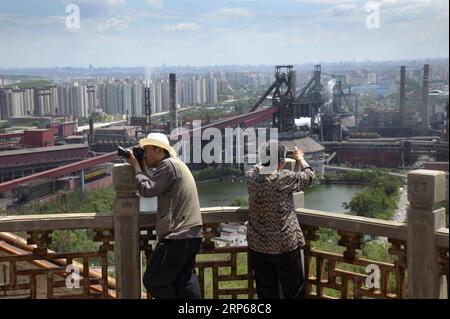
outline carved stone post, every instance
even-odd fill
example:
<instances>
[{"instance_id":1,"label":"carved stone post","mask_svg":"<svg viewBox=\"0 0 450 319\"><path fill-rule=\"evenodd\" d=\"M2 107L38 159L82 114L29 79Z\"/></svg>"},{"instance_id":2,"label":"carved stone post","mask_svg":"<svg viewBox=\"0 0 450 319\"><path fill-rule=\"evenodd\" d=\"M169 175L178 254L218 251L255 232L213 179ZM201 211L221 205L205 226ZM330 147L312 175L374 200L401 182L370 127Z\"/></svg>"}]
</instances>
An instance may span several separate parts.
<instances>
[{"instance_id":1,"label":"carved stone post","mask_svg":"<svg viewBox=\"0 0 450 319\"><path fill-rule=\"evenodd\" d=\"M113 168L113 183L116 193L116 197L113 206L115 253L116 285L117 285L117 297L121 299L141 299L141 293L140 251L139 224L139 200L136 194L135 175L133 167L127 164L116 164Z\"/></svg>"},{"instance_id":2,"label":"carved stone post","mask_svg":"<svg viewBox=\"0 0 450 319\"><path fill-rule=\"evenodd\" d=\"M418 299L419 298L436 299L440 297L441 289L446 289L441 281L439 274L439 254L437 249L435 237L437 229L445 226L445 209L440 207L440 203L445 200L445 173L440 171L424 170L416 170L408 173L408 198L410 205L407 214L408 231L407 252L408 274L408 298Z\"/></svg>"}]
</instances>

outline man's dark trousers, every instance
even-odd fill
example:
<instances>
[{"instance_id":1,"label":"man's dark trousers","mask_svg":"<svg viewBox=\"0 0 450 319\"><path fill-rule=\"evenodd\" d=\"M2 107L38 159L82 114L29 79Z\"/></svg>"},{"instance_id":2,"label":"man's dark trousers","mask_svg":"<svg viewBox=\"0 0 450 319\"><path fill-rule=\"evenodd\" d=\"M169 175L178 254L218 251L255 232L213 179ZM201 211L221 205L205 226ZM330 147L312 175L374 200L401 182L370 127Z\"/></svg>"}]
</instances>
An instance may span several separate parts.
<instances>
[{"instance_id":1,"label":"man's dark trousers","mask_svg":"<svg viewBox=\"0 0 450 319\"><path fill-rule=\"evenodd\" d=\"M306 298L306 282L304 278L300 249L296 249L292 251L280 254L265 254L249 249L250 261L255 274L256 288L259 299L280 299L281 295L288 299L302 299ZM280 283L282 290L280 292Z\"/></svg>"},{"instance_id":2,"label":"man's dark trousers","mask_svg":"<svg viewBox=\"0 0 450 319\"><path fill-rule=\"evenodd\" d=\"M163 239L158 242L149 264L144 275L143 282L146 289L157 299L201 299L200 285L194 268L196 255L200 249L202 238L192 238L190 239L181 239L177 240Z\"/></svg>"}]
</instances>

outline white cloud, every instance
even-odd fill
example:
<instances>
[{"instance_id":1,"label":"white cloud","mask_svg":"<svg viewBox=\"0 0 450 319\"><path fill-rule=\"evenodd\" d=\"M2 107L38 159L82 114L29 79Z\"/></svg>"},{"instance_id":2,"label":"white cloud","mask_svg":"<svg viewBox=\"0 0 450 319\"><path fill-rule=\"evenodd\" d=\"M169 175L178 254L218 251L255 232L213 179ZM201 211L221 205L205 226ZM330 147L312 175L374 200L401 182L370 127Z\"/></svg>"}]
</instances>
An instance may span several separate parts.
<instances>
[{"instance_id":1,"label":"white cloud","mask_svg":"<svg viewBox=\"0 0 450 319\"><path fill-rule=\"evenodd\" d=\"M105 0L106 3L111 6L117 6L126 4L126 0Z\"/></svg>"},{"instance_id":2,"label":"white cloud","mask_svg":"<svg viewBox=\"0 0 450 319\"><path fill-rule=\"evenodd\" d=\"M342 4L342 3L335 7L335 9L343 11L353 11L358 8L358 5L355 3L346 3Z\"/></svg>"},{"instance_id":3,"label":"white cloud","mask_svg":"<svg viewBox=\"0 0 450 319\"><path fill-rule=\"evenodd\" d=\"M98 5L113 6L113 7L125 5L127 2L127 0L77 0L76 3L77 4L83 4ZM71 0L64 0L64 3L68 4L74 2Z\"/></svg>"},{"instance_id":4,"label":"white cloud","mask_svg":"<svg viewBox=\"0 0 450 319\"><path fill-rule=\"evenodd\" d=\"M253 17L256 15L253 11L243 8L223 8L218 11L218 15L220 15L233 18L248 18Z\"/></svg>"},{"instance_id":5,"label":"white cloud","mask_svg":"<svg viewBox=\"0 0 450 319\"><path fill-rule=\"evenodd\" d=\"M181 31L196 31L200 29L200 27L195 23L178 23L174 25L171 25L163 26L164 31L168 32Z\"/></svg>"},{"instance_id":6,"label":"white cloud","mask_svg":"<svg viewBox=\"0 0 450 319\"><path fill-rule=\"evenodd\" d=\"M0 14L0 23L4 23L10 26L21 26L29 28L32 26L34 27L39 26L49 25L56 24L63 24L66 19L66 16L29 16L25 17L20 15L4 14Z\"/></svg>"},{"instance_id":7,"label":"white cloud","mask_svg":"<svg viewBox=\"0 0 450 319\"><path fill-rule=\"evenodd\" d=\"M334 7L335 14L336 13L354 13L360 11L360 10L359 6L355 3L341 3Z\"/></svg>"},{"instance_id":8,"label":"white cloud","mask_svg":"<svg viewBox=\"0 0 450 319\"><path fill-rule=\"evenodd\" d=\"M147 3L152 7L155 9L160 10L158 9L162 9L164 8L164 4L162 0L147 0Z\"/></svg>"},{"instance_id":9,"label":"white cloud","mask_svg":"<svg viewBox=\"0 0 450 319\"><path fill-rule=\"evenodd\" d=\"M354 2L354 0L317 0L297 0L296 2L302 3L315 4L341 4L345 3Z\"/></svg>"},{"instance_id":10,"label":"white cloud","mask_svg":"<svg viewBox=\"0 0 450 319\"><path fill-rule=\"evenodd\" d=\"M128 16L126 16L122 18L114 17L107 19L108 20L98 22L97 25L98 30L102 32L113 31L122 31L130 28L129 24L132 19Z\"/></svg>"}]
</instances>

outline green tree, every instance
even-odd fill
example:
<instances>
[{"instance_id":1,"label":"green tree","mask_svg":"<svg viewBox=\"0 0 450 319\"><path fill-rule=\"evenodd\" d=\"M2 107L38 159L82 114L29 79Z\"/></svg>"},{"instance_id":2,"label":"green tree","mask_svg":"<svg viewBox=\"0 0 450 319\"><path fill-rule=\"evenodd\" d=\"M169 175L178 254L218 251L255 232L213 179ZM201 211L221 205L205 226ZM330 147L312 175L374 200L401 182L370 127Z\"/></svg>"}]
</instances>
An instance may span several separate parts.
<instances>
[{"instance_id":1,"label":"green tree","mask_svg":"<svg viewBox=\"0 0 450 319\"><path fill-rule=\"evenodd\" d=\"M370 217L371 211L371 207L372 195L370 192L364 191L354 195L349 203L345 202L344 202L342 206L346 209L348 209L352 212L359 216Z\"/></svg>"},{"instance_id":2,"label":"green tree","mask_svg":"<svg viewBox=\"0 0 450 319\"><path fill-rule=\"evenodd\" d=\"M392 176L380 175L373 180L373 184L367 189L354 195L349 203L345 202L342 205L345 209L350 210L350 213L365 217L383 219L387 220L391 219L395 211L399 196L399 189L402 183L398 178Z\"/></svg>"}]
</instances>

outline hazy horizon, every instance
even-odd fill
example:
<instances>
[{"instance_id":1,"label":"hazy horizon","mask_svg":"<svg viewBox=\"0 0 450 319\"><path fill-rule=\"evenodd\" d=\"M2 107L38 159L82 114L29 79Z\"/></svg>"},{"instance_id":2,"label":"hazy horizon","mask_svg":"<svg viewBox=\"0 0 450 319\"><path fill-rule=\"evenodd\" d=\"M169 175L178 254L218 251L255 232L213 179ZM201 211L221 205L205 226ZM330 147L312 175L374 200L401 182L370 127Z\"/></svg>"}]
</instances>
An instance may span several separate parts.
<instances>
[{"instance_id":1,"label":"hazy horizon","mask_svg":"<svg viewBox=\"0 0 450 319\"><path fill-rule=\"evenodd\" d=\"M410 59L386 60L371 60L349 61L321 61L298 63L258 64L226 64L204 65L159 65L147 66L143 65L125 66L116 65L112 66L99 66L91 64L79 66L68 65L50 66L46 67L36 66L12 67L0 67L0 70L4 70L43 69L63 69L67 68L78 69L89 69L91 66L95 69L141 69L176 68L195 68L202 69L200 68L241 67L262 67L271 68L277 65L309 66L316 65L360 64L371 63L375 64L392 63L399 63L401 62L405 64L419 63L429 61L450 60L450 57L428 57L430 58Z\"/></svg>"}]
</instances>

